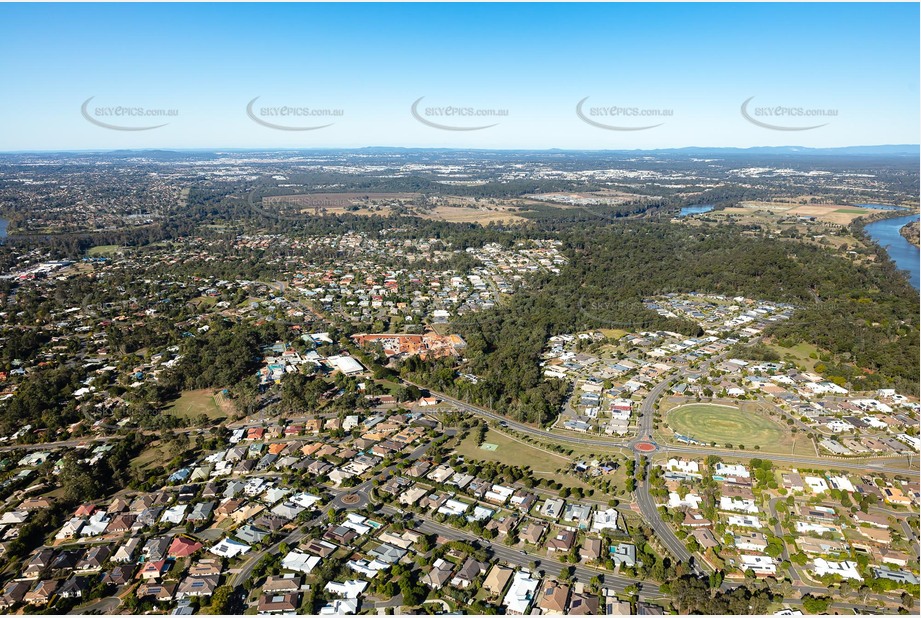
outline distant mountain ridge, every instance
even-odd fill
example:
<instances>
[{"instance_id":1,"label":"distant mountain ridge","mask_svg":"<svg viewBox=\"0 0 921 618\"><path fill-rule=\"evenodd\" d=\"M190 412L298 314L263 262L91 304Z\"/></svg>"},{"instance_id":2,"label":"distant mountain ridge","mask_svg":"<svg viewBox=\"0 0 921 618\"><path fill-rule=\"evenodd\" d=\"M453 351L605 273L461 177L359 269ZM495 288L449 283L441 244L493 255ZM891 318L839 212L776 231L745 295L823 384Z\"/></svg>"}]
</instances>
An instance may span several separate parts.
<instances>
[{"instance_id":1,"label":"distant mountain ridge","mask_svg":"<svg viewBox=\"0 0 921 618\"><path fill-rule=\"evenodd\" d=\"M726 156L736 154L774 155L865 156L902 156L921 157L921 144L895 144L891 145L866 145L820 148L797 146L711 147L696 146L675 148L637 149L530 149L512 148L504 149L373 146L357 148L228 148L212 147L206 148L104 149L23 151L5 151L0 154L67 154L71 153L94 154L108 154L120 156L141 156L200 153L257 152L307 152L330 153L431 153L435 152L478 153L596 153L600 154L611 153L634 155L656 155Z\"/></svg>"}]
</instances>

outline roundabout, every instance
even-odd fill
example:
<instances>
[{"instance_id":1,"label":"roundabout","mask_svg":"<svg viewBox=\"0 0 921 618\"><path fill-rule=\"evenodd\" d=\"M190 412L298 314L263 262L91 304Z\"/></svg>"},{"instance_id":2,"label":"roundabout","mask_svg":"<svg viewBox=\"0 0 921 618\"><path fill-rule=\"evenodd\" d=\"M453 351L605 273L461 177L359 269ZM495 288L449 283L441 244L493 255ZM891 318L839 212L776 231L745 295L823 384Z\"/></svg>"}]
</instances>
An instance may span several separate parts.
<instances>
[{"instance_id":1,"label":"roundabout","mask_svg":"<svg viewBox=\"0 0 921 618\"><path fill-rule=\"evenodd\" d=\"M652 442L648 441L641 441L634 444L633 448L636 452L644 454L649 454L655 452L658 448L656 444Z\"/></svg>"},{"instance_id":2,"label":"roundabout","mask_svg":"<svg viewBox=\"0 0 921 618\"><path fill-rule=\"evenodd\" d=\"M348 493L350 494L343 495L340 499L342 504L349 507L353 507L358 504L363 500L360 495L356 493Z\"/></svg>"},{"instance_id":3,"label":"roundabout","mask_svg":"<svg viewBox=\"0 0 921 618\"><path fill-rule=\"evenodd\" d=\"M337 510L357 510L365 507L370 503L370 499L363 489L341 493L334 497L329 506Z\"/></svg>"}]
</instances>

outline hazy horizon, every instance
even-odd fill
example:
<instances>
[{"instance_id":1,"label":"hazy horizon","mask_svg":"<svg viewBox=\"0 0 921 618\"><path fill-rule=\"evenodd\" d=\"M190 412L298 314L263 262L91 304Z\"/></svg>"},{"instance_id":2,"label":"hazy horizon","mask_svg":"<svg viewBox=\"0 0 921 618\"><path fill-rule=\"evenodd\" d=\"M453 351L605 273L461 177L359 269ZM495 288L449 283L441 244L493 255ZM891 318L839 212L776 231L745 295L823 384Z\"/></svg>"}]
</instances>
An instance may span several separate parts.
<instances>
[{"instance_id":1,"label":"hazy horizon","mask_svg":"<svg viewBox=\"0 0 921 618\"><path fill-rule=\"evenodd\" d=\"M161 151L194 152L236 151L243 152L296 151L349 151L372 150L401 150L412 151L421 150L502 152L552 152L619 153L642 152L693 151L736 151L745 152L761 150L789 150L792 155L798 150L821 153L862 149L917 149L921 153L921 144L856 144L836 147L812 147L793 145L768 146L758 145L745 147L693 146L621 149L613 148L489 148L467 147L394 146L390 145L344 147L296 146L287 147L271 146L256 146L248 147L228 146L146 147L62 149L42 149L0 150L0 154L83 153L133 152L152 152ZM907 156L917 153L897 153L873 153L882 156L890 155Z\"/></svg>"},{"instance_id":2,"label":"hazy horizon","mask_svg":"<svg viewBox=\"0 0 921 618\"><path fill-rule=\"evenodd\" d=\"M381 147L541 150L646 150L687 147L841 147L856 144L911 144L920 132L918 4L624 4L573 5L341 4L0 5L0 22L5 25L0 50L10 59L0 70L9 94L0 103L4 123L0 151L44 151L191 148L287 149Z\"/></svg>"}]
</instances>

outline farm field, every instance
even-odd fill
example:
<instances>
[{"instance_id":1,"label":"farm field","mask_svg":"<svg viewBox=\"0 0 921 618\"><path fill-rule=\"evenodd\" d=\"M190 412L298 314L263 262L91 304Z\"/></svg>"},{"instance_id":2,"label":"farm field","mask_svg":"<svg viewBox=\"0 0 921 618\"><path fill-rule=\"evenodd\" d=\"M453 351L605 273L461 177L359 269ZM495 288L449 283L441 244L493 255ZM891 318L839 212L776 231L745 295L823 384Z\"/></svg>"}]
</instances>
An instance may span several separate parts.
<instances>
[{"instance_id":1,"label":"farm field","mask_svg":"<svg viewBox=\"0 0 921 618\"><path fill-rule=\"evenodd\" d=\"M477 223L481 225L485 225L491 222L505 222L524 221L525 219L501 207L479 208L472 208L452 206L438 206L430 210L418 210L419 216L426 219L439 220L458 223Z\"/></svg>"},{"instance_id":2,"label":"farm field","mask_svg":"<svg viewBox=\"0 0 921 618\"><path fill-rule=\"evenodd\" d=\"M847 225L855 218L873 213L871 209L835 204L806 204L791 202L744 201L737 207L728 208L723 211L729 214L756 215L760 212L769 212L779 217L814 217L820 221L842 225Z\"/></svg>"},{"instance_id":3,"label":"farm field","mask_svg":"<svg viewBox=\"0 0 921 618\"><path fill-rule=\"evenodd\" d=\"M418 193L324 193L287 196L268 196L262 199L267 208L295 208L305 215L338 215L347 214L359 216L390 215L395 207L400 208L426 219L458 223L475 223L486 225L492 222L503 222L524 221L524 218L514 213L518 206L496 203L487 206L478 204L468 199L460 198L446 197L444 203L429 207L419 207L413 203L420 197Z\"/></svg>"}]
</instances>

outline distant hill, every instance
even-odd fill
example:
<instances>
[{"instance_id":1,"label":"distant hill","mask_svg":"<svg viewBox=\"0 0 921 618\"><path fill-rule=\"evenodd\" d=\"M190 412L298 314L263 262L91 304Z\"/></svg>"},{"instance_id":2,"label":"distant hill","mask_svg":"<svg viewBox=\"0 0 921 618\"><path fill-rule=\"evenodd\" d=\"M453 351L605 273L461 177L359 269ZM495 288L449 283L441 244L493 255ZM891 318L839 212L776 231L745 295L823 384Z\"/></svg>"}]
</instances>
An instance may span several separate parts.
<instances>
[{"instance_id":1,"label":"distant hill","mask_svg":"<svg viewBox=\"0 0 921 618\"><path fill-rule=\"evenodd\" d=\"M921 146L908 144L898 145L854 146L830 148L812 148L796 146L792 146L737 148L719 148L691 147L671 149L658 149L643 152L697 155L766 154L781 155L834 155L857 156L907 156L918 157L921 153Z\"/></svg>"},{"instance_id":2,"label":"distant hill","mask_svg":"<svg viewBox=\"0 0 921 618\"><path fill-rule=\"evenodd\" d=\"M588 154L663 155L708 156L752 155L877 156L921 157L921 144L898 144L894 145L872 145L825 148L814 148L798 146L759 146L747 148L729 147L692 147L653 149L610 150L560 149L514 149L418 148L381 146L358 148L317 148L307 149L285 148L182 148L172 149L25 151L11 151L0 154L22 154L26 153L104 155L122 158L140 156L161 159L213 156L219 153L314 153L333 154L337 153L384 154L402 154L406 155L430 153L489 153L538 155L543 154Z\"/></svg>"}]
</instances>

